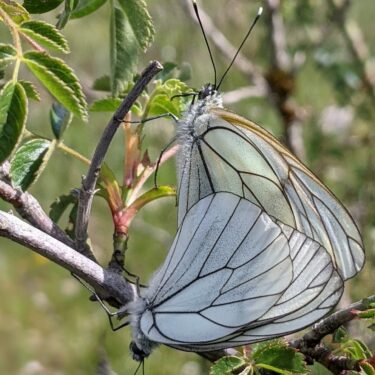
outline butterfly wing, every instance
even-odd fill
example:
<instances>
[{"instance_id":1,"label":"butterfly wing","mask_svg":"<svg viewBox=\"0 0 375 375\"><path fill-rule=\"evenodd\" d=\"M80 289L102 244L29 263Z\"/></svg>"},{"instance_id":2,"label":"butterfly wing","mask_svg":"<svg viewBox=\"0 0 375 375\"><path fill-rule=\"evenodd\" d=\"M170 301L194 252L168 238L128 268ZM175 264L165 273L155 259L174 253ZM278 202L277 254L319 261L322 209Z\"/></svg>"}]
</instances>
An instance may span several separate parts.
<instances>
[{"instance_id":1,"label":"butterfly wing","mask_svg":"<svg viewBox=\"0 0 375 375\"><path fill-rule=\"evenodd\" d=\"M330 254L337 270L344 280L353 277L362 268L364 261L364 254L362 242L359 232L351 216L331 192L295 157L270 134L255 124L237 115L220 108L216 108L194 120L195 133L188 142L184 139L181 149L179 164L180 177L179 190L179 222L183 218L189 208L205 196L220 191L231 192L247 199L262 209L274 219L299 231L322 245Z\"/></svg>"},{"instance_id":2,"label":"butterfly wing","mask_svg":"<svg viewBox=\"0 0 375 375\"><path fill-rule=\"evenodd\" d=\"M140 319L140 328L149 340L188 350L209 350L252 342L283 335L305 327L323 316L336 304L342 293L342 280L333 268L330 256L320 244L287 225L271 220L268 214L254 203L231 193L221 192L212 194L201 199L189 209L181 223L174 242L162 267L153 278L146 296L147 306Z\"/></svg>"}]
</instances>

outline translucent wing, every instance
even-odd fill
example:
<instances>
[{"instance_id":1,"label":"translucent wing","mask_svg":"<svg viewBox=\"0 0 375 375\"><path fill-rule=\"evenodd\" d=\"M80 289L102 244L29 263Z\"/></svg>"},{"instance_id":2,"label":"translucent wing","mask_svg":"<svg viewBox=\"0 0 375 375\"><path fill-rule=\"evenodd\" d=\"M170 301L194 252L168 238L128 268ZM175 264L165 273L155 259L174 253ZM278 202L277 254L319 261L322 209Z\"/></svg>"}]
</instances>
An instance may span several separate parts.
<instances>
[{"instance_id":1,"label":"translucent wing","mask_svg":"<svg viewBox=\"0 0 375 375\"><path fill-rule=\"evenodd\" d=\"M347 211L327 188L299 161L272 136L260 127L245 119L220 108L216 108L196 118L193 123L194 131L190 133L190 140L186 141L186 135L181 138L181 149L179 165L180 176L179 191L179 223L183 219L188 209L202 198L210 194L221 191L231 192L247 199L262 209L275 220L297 230L322 245L330 254L337 270L344 280L354 276L363 267L364 257L362 241L358 230L353 220Z\"/></svg>"},{"instance_id":2,"label":"translucent wing","mask_svg":"<svg viewBox=\"0 0 375 375\"><path fill-rule=\"evenodd\" d=\"M186 350L208 350L257 341L267 338L279 336L301 329L323 316L337 303L341 295L343 282L333 267L330 256L320 244L287 225L273 220L259 206L234 194L222 192L207 196L189 209L181 223L174 242L163 265L150 282L151 286L146 295L147 307L140 318L140 329L149 340L163 343Z\"/></svg>"}]
</instances>

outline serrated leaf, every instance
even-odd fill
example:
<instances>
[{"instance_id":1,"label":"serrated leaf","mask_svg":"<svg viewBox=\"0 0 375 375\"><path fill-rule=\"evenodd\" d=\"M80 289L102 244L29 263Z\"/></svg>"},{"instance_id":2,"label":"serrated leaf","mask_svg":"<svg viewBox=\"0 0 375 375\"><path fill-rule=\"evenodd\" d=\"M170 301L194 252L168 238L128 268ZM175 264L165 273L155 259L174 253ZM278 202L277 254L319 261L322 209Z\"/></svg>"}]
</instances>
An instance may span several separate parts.
<instances>
[{"instance_id":1,"label":"serrated leaf","mask_svg":"<svg viewBox=\"0 0 375 375\"><path fill-rule=\"evenodd\" d=\"M234 370L235 370L246 364L245 360L242 358L234 356L227 356L222 358L221 358L212 365L210 369L210 375L217 375L232 374Z\"/></svg>"},{"instance_id":2,"label":"serrated leaf","mask_svg":"<svg viewBox=\"0 0 375 375\"><path fill-rule=\"evenodd\" d=\"M50 141L43 139L34 139L25 143L18 148L11 160L11 164L10 173L13 185L25 191L29 188L31 184L35 182L45 167L47 161L48 161L50 153L48 152L52 144Z\"/></svg>"},{"instance_id":3,"label":"serrated leaf","mask_svg":"<svg viewBox=\"0 0 375 375\"><path fill-rule=\"evenodd\" d=\"M64 0L24 0L23 5L25 9L27 9L28 12L32 14L40 14L45 13L54 9L58 7Z\"/></svg>"},{"instance_id":4,"label":"serrated leaf","mask_svg":"<svg viewBox=\"0 0 375 375\"><path fill-rule=\"evenodd\" d=\"M21 84L12 82L8 82L1 91L0 96L0 164L11 155L11 154L16 147L21 137L26 124L27 114L27 96Z\"/></svg>"},{"instance_id":5,"label":"serrated leaf","mask_svg":"<svg viewBox=\"0 0 375 375\"><path fill-rule=\"evenodd\" d=\"M304 357L303 355L287 345L285 341L281 340L275 340L267 342L258 344L253 347L252 358L257 365L264 364L278 369L284 371L295 373L302 373L306 372L306 364L304 361Z\"/></svg>"},{"instance_id":6,"label":"serrated leaf","mask_svg":"<svg viewBox=\"0 0 375 375\"><path fill-rule=\"evenodd\" d=\"M112 94L115 98L123 88L126 81L131 80L137 66L138 58L138 43L128 21L124 13L121 9L114 7L111 14L110 27L110 43L111 79L111 88Z\"/></svg>"},{"instance_id":7,"label":"serrated leaf","mask_svg":"<svg viewBox=\"0 0 375 375\"><path fill-rule=\"evenodd\" d=\"M99 91L105 91L110 92L111 90L111 84L110 77L107 75L103 75L105 76L100 77L94 81L93 86L92 84L92 89Z\"/></svg>"},{"instance_id":8,"label":"serrated leaf","mask_svg":"<svg viewBox=\"0 0 375 375\"><path fill-rule=\"evenodd\" d=\"M0 1L0 6L15 23L19 24L29 19L29 14L27 10L20 4L16 1L12 0L8 0L6 1Z\"/></svg>"},{"instance_id":9,"label":"serrated leaf","mask_svg":"<svg viewBox=\"0 0 375 375\"><path fill-rule=\"evenodd\" d=\"M149 107L148 116L157 116L162 114L171 113L178 117L180 117L186 106L186 98L179 97L173 98L173 96L182 94L190 91L189 87L184 83L176 79L170 79L163 83L159 84L151 95L151 100L148 105Z\"/></svg>"},{"instance_id":10,"label":"serrated leaf","mask_svg":"<svg viewBox=\"0 0 375 375\"><path fill-rule=\"evenodd\" d=\"M65 0L65 4L63 12L61 12L58 16L58 21L56 25L57 28L60 29L64 28L70 18L71 15L75 8L77 7L79 0Z\"/></svg>"},{"instance_id":11,"label":"serrated leaf","mask_svg":"<svg viewBox=\"0 0 375 375\"><path fill-rule=\"evenodd\" d=\"M0 67L3 68L5 67L16 58L17 52L15 48L11 45L10 44L6 44L0 43Z\"/></svg>"},{"instance_id":12,"label":"serrated leaf","mask_svg":"<svg viewBox=\"0 0 375 375\"><path fill-rule=\"evenodd\" d=\"M23 58L25 63L32 72L56 99L70 111L77 116L85 120L87 119L87 104L80 84L76 76L71 68L65 64L63 60L53 57L41 52L30 51L25 53Z\"/></svg>"},{"instance_id":13,"label":"serrated leaf","mask_svg":"<svg viewBox=\"0 0 375 375\"><path fill-rule=\"evenodd\" d=\"M69 47L67 41L64 36L60 33L56 27L43 21L38 21L35 20L22 23L20 30L21 32L45 47L65 53L70 53Z\"/></svg>"},{"instance_id":14,"label":"serrated leaf","mask_svg":"<svg viewBox=\"0 0 375 375\"><path fill-rule=\"evenodd\" d=\"M79 0L79 2L77 6L71 14L70 18L73 19L80 18L88 15L92 13L98 9L103 5L104 5L107 0Z\"/></svg>"},{"instance_id":15,"label":"serrated leaf","mask_svg":"<svg viewBox=\"0 0 375 375\"><path fill-rule=\"evenodd\" d=\"M145 52L152 42L154 37L155 31L152 21L152 19L147 9L147 3L143 0L118 0L119 4L126 14L134 34L137 40L140 47Z\"/></svg>"},{"instance_id":16,"label":"serrated leaf","mask_svg":"<svg viewBox=\"0 0 375 375\"><path fill-rule=\"evenodd\" d=\"M92 103L90 107L90 111L95 112L115 112L118 108L122 102L122 99L109 97L110 98L105 98L97 100Z\"/></svg>"},{"instance_id":17,"label":"serrated leaf","mask_svg":"<svg viewBox=\"0 0 375 375\"><path fill-rule=\"evenodd\" d=\"M69 111L59 103L53 103L51 108L50 111L50 121L52 130L56 139L61 139L65 131L71 122L72 120L72 115L70 111Z\"/></svg>"},{"instance_id":18,"label":"serrated leaf","mask_svg":"<svg viewBox=\"0 0 375 375\"><path fill-rule=\"evenodd\" d=\"M19 80L21 81L18 81L23 87L28 98L36 101L40 101L40 97L39 93L31 82L23 80Z\"/></svg>"}]
</instances>

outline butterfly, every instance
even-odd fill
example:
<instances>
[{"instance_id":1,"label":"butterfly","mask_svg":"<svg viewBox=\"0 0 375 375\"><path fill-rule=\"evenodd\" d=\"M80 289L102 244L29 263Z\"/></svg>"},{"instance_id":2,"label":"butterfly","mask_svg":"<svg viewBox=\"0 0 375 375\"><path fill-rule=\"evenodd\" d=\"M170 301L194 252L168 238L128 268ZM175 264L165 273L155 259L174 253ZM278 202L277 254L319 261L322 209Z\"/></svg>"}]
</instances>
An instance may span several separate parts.
<instances>
[{"instance_id":1,"label":"butterfly","mask_svg":"<svg viewBox=\"0 0 375 375\"><path fill-rule=\"evenodd\" d=\"M207 84L197 95L198 99L187 111L177 125L177 142L180 146L177 159L178 189L178 230L164 263L152 278L148 289L127 307L132 319L133 339L131 346L134 359L142 361L159 342L184 351L209 351L243 345L282 336L303 329L325 316L338 303L343 292L344 281L359 273L364 263L364 252L360 233L349 213L332 193L298 159L267 131L258 125L224 108L219 90L220 84Z\"/></svg>"}]
</instances>

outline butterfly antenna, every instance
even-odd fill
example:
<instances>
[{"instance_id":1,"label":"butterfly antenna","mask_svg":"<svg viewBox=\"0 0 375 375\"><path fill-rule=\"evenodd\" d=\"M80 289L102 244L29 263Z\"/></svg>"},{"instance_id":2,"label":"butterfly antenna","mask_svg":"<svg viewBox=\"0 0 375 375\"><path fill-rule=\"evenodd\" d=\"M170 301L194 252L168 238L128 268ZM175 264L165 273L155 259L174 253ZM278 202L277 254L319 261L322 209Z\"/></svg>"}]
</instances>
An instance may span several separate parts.
<instances>
[{"instance_id":1,"label":"butterfly antenna","mask_svg":"<svg viewBox=\"0 0 375 375\"><path fill-rule=\"evenodd\" d=\"M209 54L213 68L214 72L214 85L216 89L217 79L217 73L215 64L210 46L204 29L203 26L199 13L198 7L196 1L197 0L193 0L193 7L201 29Z\"/></svg>"},{"instance_id":2,"label":"butterfly antenna","mask_svg":"<svg viewBox=\"0 0 375 375\"><path fill-rule=\"evenodd\" d=\"M256 16L248 31L234 56L228 67L224 73L217 87L218 90L220 87L225 77L231 68L235 61L240 51L251 33L253 29L260 17L263 11L263 9L264 8L260 7Z\"/></svg>"}]
</instances>

